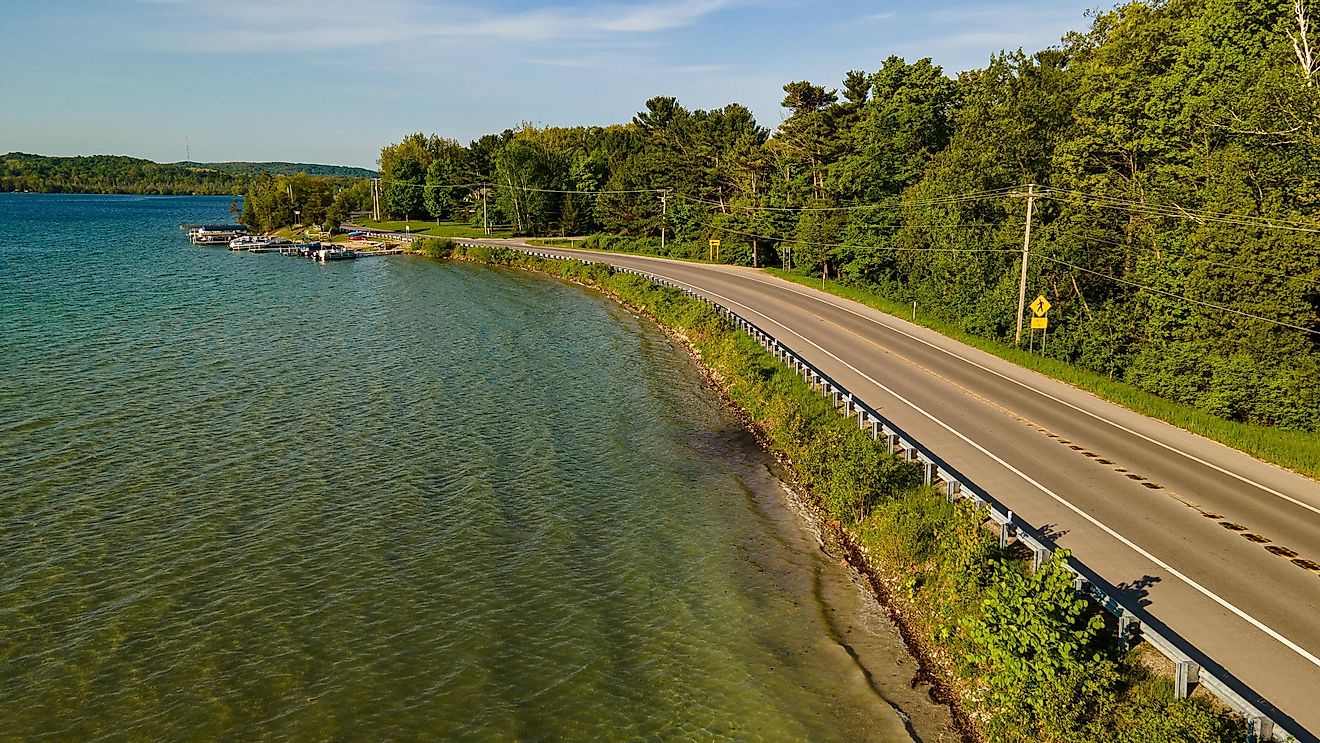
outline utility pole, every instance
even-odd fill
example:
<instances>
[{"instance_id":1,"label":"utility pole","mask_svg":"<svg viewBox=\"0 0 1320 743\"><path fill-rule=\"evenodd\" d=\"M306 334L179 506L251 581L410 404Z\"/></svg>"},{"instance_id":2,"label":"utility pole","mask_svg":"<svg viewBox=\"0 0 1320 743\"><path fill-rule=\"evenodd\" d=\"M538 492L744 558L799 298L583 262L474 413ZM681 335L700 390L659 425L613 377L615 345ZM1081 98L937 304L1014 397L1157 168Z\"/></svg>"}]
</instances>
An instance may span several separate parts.
<instances>
[{"instance_id":1,"label":"utility pole","mask_svg":"<svg viewBox=\"0 0 1320 743\"><path fill-rule=\"evenodd\" d=\"M521 212L519 206L519 200L517 191L515 190L510 176L506 174L506 180L512 197L515 214L515 229L518 234L523 233L523 224L521 220Z\"/></svg>"},{"instance_id":2,"label":"utility pole","mask_svg":"<svg viewBox=\"0 0 1320 743\"><path fill-rule=\"evenodd\" d=\"M490 229L488 219L488 211L487 200L489 192L488 188L483 187L480 192L482 197L483 232L486 236L490 234Z\"/></svg>"},{"instance_id":3,"label":"utility pole","mask_svg":"<svg viewBox=\"0 0 1320 743\"><path fill-rule=\"evenodd\" d=\"M661 253L665 254L666 240L667 206L667 191L661 191L660 197L662 208L661 241Z\"/></svg>"},{"instance_id":4,"label":"utility pole","mask_svg":"<svg viewBox=\"0 0 1320 743\"><path fill-rule=\"evenodd\" d=\"M1015 340L1015 344L1020 346L1024 318L1027 275L1034 202L1034 184L1029 184L1027 195L1027 208L1024 233L1024 242L1021 261L1019 296Z\"/></svg>"},{"instance_id":5,"label":"utility pole","mask_svg":"<svg viewBox=\"0 0 1320 743\"><path fill-rule=\"evenodd\" d=\"M378 222L381 220L380 205L380 190L379 177L372 179L372 216L374 221Z\"/></svg>"}]
</instances>

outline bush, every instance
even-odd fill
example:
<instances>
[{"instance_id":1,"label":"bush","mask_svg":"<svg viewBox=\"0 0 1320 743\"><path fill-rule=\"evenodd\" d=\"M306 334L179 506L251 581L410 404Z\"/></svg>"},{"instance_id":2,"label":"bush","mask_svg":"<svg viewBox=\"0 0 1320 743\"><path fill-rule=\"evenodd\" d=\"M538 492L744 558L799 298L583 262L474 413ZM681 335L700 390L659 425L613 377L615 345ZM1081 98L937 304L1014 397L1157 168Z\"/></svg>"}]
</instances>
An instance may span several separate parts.
<instances>
[{"instance_id":1,"label":"bush","mask_svg":"<svg viewBox=\"0 0 1320 743\"><path fill-rule=\"evenodd\" d=\"M1167 679L1154 679L1110 637L1096 608L1075 592L1062 549L1034 574L999 546L997 534L984 528L985 513L964 503L950 503L935 489L922 486L919 467L895 458L852 421L839 416L830 403L707 304L637 276L615 272L605 265L541 259L503 248L460 246L455 254L477 262L532 269L599 287L631 306L647 310L663 324L685 336L719 378L727 394L758 423L773 448L785 455L804 484L817 494L830 515L852 530L889 577L900 579L929 638L973 684L961 701L980 710L985 737L992 742L1113 740L1134 743L1174 740L1227 743L1241 737L1234 721L1199 700L1174 700ZM618 244L595 236L593 247Z\"/></svg>"},{"instance_id":2,"label":"bush","mask_svg":"<svg viewBox=\"0 0 1320 743\"><path fill-rule=\"evenodd\" d=\"M987 726L992 738L1005 741L1082 740L1081 731L1095 715L1097 706L1112 693L1118 679L1116 662L1106 657L1099 639L1105 622L1074 589L1072 573L1066 569L1067 550L1057 550L1049 561L1033 574L1025 575L1020 566L1001 562L983 600L981 615L967 623L974 650L970 659L979 670L989 717Z\"/></svg>"},{"instance_id":3,"label":"bush","mask_svg":"<svg viewBox=\"0 0 1320 743\"><path fill-rule=\"evenodd\" d=\"M419 252L431 258L448 258L453 254L458 246L453 240L446 238L423 237L413 241L412 250Z\"/></svg>"}]
</instances>

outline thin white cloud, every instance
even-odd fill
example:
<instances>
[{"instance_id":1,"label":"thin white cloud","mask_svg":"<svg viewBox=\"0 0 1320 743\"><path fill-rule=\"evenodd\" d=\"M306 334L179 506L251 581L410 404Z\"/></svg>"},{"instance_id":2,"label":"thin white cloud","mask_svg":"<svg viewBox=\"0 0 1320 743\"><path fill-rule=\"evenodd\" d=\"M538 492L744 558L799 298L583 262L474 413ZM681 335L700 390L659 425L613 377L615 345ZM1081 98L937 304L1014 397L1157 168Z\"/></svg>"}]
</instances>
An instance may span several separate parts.
<instances>
[{"instance_id":1,"label":"thin white cloud","mask_svg":"<svg viewBox=\"0 0 1320 743\"><path fill-rule=\"evenodd\" d=\"M730 6L730 0L663 0L640 5L614 6L612 17L603 18L599 26L602 30L633 33L651 33L689 26L706 16Z\"/></svg>"},{"instance_id":2,"label":"thin white cloud","mask_svg":"<svg viewBox=\"0 0 1320 743\"><path fill-rule=\"evenodd\" d=\"M892 11L874 13L861 16L850 22L850 25L866 25L895 19L899 13Z\"/></svg>"},{"instance_id":3,"label":"thin white cloud","mask_svg":"<svg viewBox=\"0 0 1320 743\"><path fill-rule=\"evenodd\" d=\"M454 40L518 42L581 41L619 36L640 37L695 25L708 16L735 4L736 0L654 0L638 4L601 3L582 5L564 3L534 10L500 12L470 0L437 4L413 0L365 5L351 0L138 0L160 8L184 28L193 27L211 50L240 52L350 48L419 40ZM175 36L179 44L192 42Z\"/></svg>"}]
</instances>

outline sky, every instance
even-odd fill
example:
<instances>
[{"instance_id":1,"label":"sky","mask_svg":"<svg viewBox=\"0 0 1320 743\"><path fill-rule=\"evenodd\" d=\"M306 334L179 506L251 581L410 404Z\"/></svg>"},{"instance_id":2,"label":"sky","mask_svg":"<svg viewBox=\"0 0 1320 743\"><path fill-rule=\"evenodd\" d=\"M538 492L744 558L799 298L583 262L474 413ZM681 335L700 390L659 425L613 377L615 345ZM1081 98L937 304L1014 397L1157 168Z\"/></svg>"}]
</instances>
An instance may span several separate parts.
<instances>
[{"instance_id":1,"label":"sky","mask_svg":"<svg viewBox=\"0 0 1320 743\"><path fill-rule=\"evenodd\" d=\"M160 161L294 161L374 167L380 148L414 131L439 134L463 142L527 122L545 126L626 123L654 95L676 96L686 108L716 108L735 101L751 108L761 124L774 129L784 118L782 85L798 79L837 88L848 70L876 71L891 54L913 60L929 56L949 74L986 65L991 55L1005 49L1031 52L1057 44L1065 32L1086 29L1095 0L1019 0L894 2L889 0L543 0L101 0L2 0L0 12L0 150L54 155L123 154Z\"/></svg>"}]
</instances>

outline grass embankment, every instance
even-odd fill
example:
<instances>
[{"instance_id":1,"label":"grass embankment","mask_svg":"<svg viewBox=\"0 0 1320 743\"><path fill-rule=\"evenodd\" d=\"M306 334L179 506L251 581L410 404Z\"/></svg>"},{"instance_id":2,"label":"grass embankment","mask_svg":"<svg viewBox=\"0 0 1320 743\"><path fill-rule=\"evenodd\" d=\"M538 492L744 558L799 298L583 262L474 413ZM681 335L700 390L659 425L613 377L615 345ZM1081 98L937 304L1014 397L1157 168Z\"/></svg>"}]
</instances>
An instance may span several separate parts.
<instances>
[{"instance_id":1,"label":"grass embankment","mask_svg":"<svg viewBox=\"0 0 1320 743\"><path fill-rule=\"evenodd\" d=\"M921 314L918 307L917 323L949 337L1016 364L1069 384L1142 414L1168 423L1237 449L1258 458L1315 478L1320 478L1320 435L1229 420L1183 404L1171 401L1120 380L1087 370L1065 361L1028 352L1014 345L966 332L954 323L933 316ZM656 239L594 235L568 245L554 240L538 240L538 244L644 255L655 255L694 262L706 262L702 245L670 242L662 253ZM850 285L773 268L765 268L771 275L855 301L886 313L907 319L911 318L911 306Z\"/></svg>"},{"instance_id":2,"label":"grass embankment","mask_svg":"<svg viewBox=\"0 0 1320 743\"><path fill-rule=\"evenodd\" d=\"M267 234L273 237L281 237L300 242L316 240L330 240L328 233L312 227L301 226L288 226L277 229Z\"/></svg>"},{"instance_id":3,"label":"grass embankment","mask_svg":"<svg viewBox=\"0 0 1320 743\"><path fill-rule=\"evenodd\" d=\"M584 241L588 238L578 237L566 237L562 238L527 238L522 242L537 247L551 247L580 248L584 248Z\"/></svg>"},{"instance_id":4,"label":"grass embankment","mask_svg":"<svg viewBox=\"0 0 1320 743\"><path fill-rule=\"evenodd\" d=\"M355 223L372 230L406 232L436 237L455 237L472 238L495 237L507 237L509 233L496 231L488 235L479 227L474 227L465 223L443 222L439 224L423 220L401 221L386 221L360 220Z\"/></svg>"},{"instance_id":5,"label":"grass embankment","mask_svg":"<svg viewBox=\"0 0 1320 743\"><path fill-rule=\"evenodd\" d=\"M832 404L708 305L634 275L613 271L604 265L540 259L511 250L436 240L427 246L426 254L538 271L600 289L636 310L646 313L687 340L731 400L743 409L769 446L782 457L803 490L816 500L829 522L878 580L880 589L904 621L908 635L976 734L996 743L1021 741L1218 742L1241 740L1242 728L1203 698L1174 700L1171 679L1151 673L1135 653L1123 651L1098 610L1074 593L1071 574L1061 566L1062 552L1034 574L1024 560L999 547L997 535L986 528L986 515L964 503L949 504L941 493L922 485L918 467L889 455L883 446L833 409Z\"/></svg>"}]
</instances>

